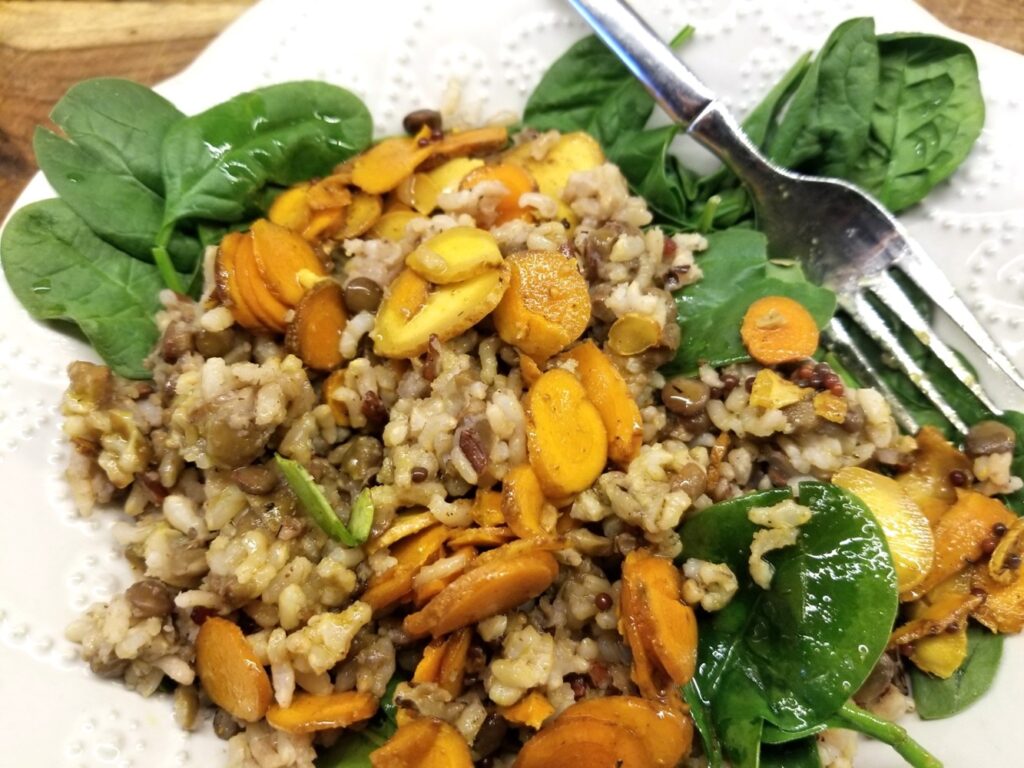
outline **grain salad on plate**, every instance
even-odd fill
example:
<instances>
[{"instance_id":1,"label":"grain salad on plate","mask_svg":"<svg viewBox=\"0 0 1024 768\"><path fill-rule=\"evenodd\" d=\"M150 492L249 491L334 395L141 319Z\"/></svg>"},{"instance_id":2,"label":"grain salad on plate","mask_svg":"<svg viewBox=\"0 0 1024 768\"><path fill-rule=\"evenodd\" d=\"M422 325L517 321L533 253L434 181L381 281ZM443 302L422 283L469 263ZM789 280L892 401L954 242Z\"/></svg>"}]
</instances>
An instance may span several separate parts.
<instances>
[{"instance_id":1,"label":"grain salad on plate","mask_svg":"<svg viewBox=\"0 0 1024 768\"><path fill-rule=\"evenodd\" d=\"M373 141L369 113L351 93L322 83L289 83L245 94L190 119L141 86L106 79L77 85L53 113L60 132L40 131L36 152L60 198L26 207L7 225L0 253L12 289L33 314L78 323L106 363L74 362L61 413L74 453L66 475L81 515L119 513L114 536L137 575L125 592L91 607L67 629L91 669L146 696L168 694L181 729L213 728L235 768L510 766L851 766L858 731L890 744L914 767L942 765L894 722L915 709L936 713L935 690L968 673L978 645L1024 628L1019 413L998 420L973 411L963 441L934 419L914 435L900 433L884 395L859 385L818 342L836 301L792 264L771 262L743 191L722 171L700 180L667 152L676 128L645 128L654 104L600 44L588 37L557 60L529 100L522 124L467 125L456 111L417 110L404 119L405 133ZM855 35L884 64L892 38L875 38L870 19L839 26L817 59L804 58L762 108L752 138L825 136L812 113L782 106L806 91L825 105L828 57ZM149 137L146 158L94 141L106 119L108 129ZM115 192L131 201L131 226L93 203ZM110 305L98 314L80 296L104 271L117 279L95 287ZM579 71L600 65L607 78L579 93ZM794 164L808 171L821 159L805 146Z\"/></svg>"}]
</instances>

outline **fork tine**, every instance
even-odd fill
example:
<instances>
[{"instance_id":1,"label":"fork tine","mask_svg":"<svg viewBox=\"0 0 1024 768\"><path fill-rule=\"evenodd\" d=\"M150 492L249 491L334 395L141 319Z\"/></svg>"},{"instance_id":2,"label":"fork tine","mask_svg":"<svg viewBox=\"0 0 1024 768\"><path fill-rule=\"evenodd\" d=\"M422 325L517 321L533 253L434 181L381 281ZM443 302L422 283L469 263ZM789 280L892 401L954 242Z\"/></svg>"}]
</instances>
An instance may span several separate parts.
<instances>
[{"instance_id":1,"label":"fork tine","mask_svg":"<svg viewBox=\"0 0 1024 768\"><path fill-rule=\"evenodd\" d=\"M877 390L889 404L893 416L902 429L911 434L916 434L921 426L902 404L871 362L868 356L852 336L843 319L837 315L831 321L824 331L823 335L825 344L840 360L856 379Z\"/></svg>"},{"instance_id":2,"label":"fork tine","mask_svg":"<svg viewBox=\"0 0 1024 768\"><path fill-rule=\"evenodd\" d=\"M967 426L949 403L935 387L929 378L901 344L895 335L861 291L850 295L841 295L839 301L841 306L881 347L885 351L891 354L900 369L909 377L911 381L925 396L962 435L967 433Z\"/></svg>"},{"instance_id":3,"label":"fork tine","mask_svg":"<svg viewBox=\"0 0 1024 768\"><path fill-rule=\"evenodd\" d=\"M1019 389L1024 390L1024 377L980 323L975 315L959 296L953 286L941 271L912 247L895 265L919 287L925 292L935 305L945 313L961 329L998 369L1002 371Z\"/></svg>"},{"instance_id":4,"label":"fork tine","mask_svg":"<svg viewBox=\"0 0 1024 768\"><path fill-rule=\"evenodd\" d=\"M920 342L931 350L935 355L972 393L986 408L996 415L1001 415L1002 411L993 403L981 388L975 376L963 363L953 350L936 335L929 322L919 311L890 273L882 272L876 280L864 286L892 310L903 324L913 331Z\"/></svg>"}]
</instances>

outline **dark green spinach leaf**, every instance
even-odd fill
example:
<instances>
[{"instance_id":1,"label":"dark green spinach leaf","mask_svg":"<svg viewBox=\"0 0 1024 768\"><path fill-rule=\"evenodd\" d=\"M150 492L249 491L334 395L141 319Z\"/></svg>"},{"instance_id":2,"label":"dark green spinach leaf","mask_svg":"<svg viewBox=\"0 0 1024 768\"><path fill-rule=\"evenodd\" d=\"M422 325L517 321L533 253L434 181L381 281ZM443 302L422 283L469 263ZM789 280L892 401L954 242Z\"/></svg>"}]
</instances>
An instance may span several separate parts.
<instances>
[{"instance_id":1,"label":"dark green spinach leaf","mask_svg":"<svg viewBox=\"0 0 1024 768\"><path fill-rule=\"evenodd\" d=\"M658 216L660 222L671 227L684 228L688 226L688 200L692 198L694 179L691 173L680 167L676 158L669 154L670 145L679 131L679 126L666 126L623 136L606 150L609 160L619 166L634 192L644 198L649 206Z\"/></svg>"},{"instance_id":2,"label":"dark green spinach leaf","mask_svg":"<svg viewBox=\"0 0 1024 768\"><path fill-rule=\"evenodd\" d=\"M226 223L240 221L258 209L262 191L267 184L287 185L330 172L332 167L367 147L372 137L372 120L364 104L351 92L323 82L303 81L276 85L245 93L200 114L175 123L167 133L162 144L162 166L167 203L157 244L159 250L169 242L176 224L187 219L212 220Z\"/></svg>"},{"instance_id":3,"label":"dark green spinach leaf","mask_svg":"<svg viewBox=\"0 0 1024 768\"><path fill-rule=\"evenodd\" d=\"M751 303L764 296L773 295L787 296L801 303L811 313L820 328L827 324L835 309L835 295L830 291L808 282L796 266L787 268L787 279L781 279L768 262L765 236L752 230L737 228L711 234L708 238L708 249L696 259L704 275L700 281L676 293L677 316L682 332L682 339L674 360L669 366L670 371L691 374L702 364L723 365L750 359L739 334L743 316Z\"/></svg>"},{"instance_id":4,"label":"dark green spinach leaf","mask_svg":"<svg viewBox=\"0 0 1024 768\"><path fill-rule=\"evenodd\" d=\"M81 82L71 87L53 109L50 116L64 135L39 127L34 134L34 150L41 170L62 199L103 239L134 257L149 261L153 260L152 249L161 225L164 210L163 185L160 170L160 148L167 130L184 116L172 105L147 87L129 81L111 78L99 78ZM177 233L169 243L168 251L178 271L190 272L200 254L200 247L194 238Z\"/></svg>"},{"instance_id":5,"label":"dark green spinach leaf","mask_svg":"<svg viewBox=\"0 0 1024 768\"><path fill-rule=\"evenodd\" d=\"M760 768L822 768L816 738L810 737L782 745L762 747Z\"/></svg>"},{"instance_id":6,"label":"dark green spinach leaf","mask_svg":"<svg viewBox=\"0 0 1024 768\"><path fill-rule=\"evenodd\" d=\"M967 45L942 37L917 34L879 36L880 78L871 119L871 137L865 151L850 157L856 162L843 175L871 192L892 211L900 211L920 201L937 184L949 176L966 158L979 135L984 122L985 112L974 55Z\"/></svg>"},{"instance_id":7,"label":"dark green spinach leaf","mask_svg":"<svg viewBox=\"0 0 1024 768\"><path fill-rule=\"evenodd\" d=\"M639 82L598 37L590 35L574 44L548 68L524 106L523 123L538 130L588 131L604 145L609 146L629 134L641 131L645 126L654 108L654 101Z\"/></svg>"},{"instance_id":8,"label":"dark green spinach leaf","mask_svg":"<svg viewBox=\"0 0 1024 768\"><path fill-rule=\"evenodd\" d=\"M151 374L143 363L159 336L154 317L159 307L158 294L163 285L156 267L133 258L97 237L64 201L53 199L34 203L18 210L6 225L0 244L0 259L7 279L15 295L30 314L39 319L68 321L78 326L102 358L116 373L129 378L149 378Z\"/></svg>"},{"instance_id":9,"label":"dark green spinach leaf","mask_svg":"<svg viewBox=\"0 0 1024 768\"><path fill-rule=\"evenodd\" d=\"M769 156L786 167L832 176L846 176L867 145L879 74L879 55L874 32L874 20L869 18L854 18L841 23L830 35L797 89L787 110L768 145Z\"/></svg>"},{"instance_id":10,"label":"dark green spinach leaf","mask_svg":"<svg viewBox=\"0 0 1024 768\"><path fill-rule=\"evenodd\" d=\"M992 633L982 627L971 625L968 629L968 655L958 670L949 678L943 680L921 671L915 666L911 666L911 688L918 713L925 720L943 719L958 714L979 699L992 685L1001 660L1004 636Z\"/></svg>"},{"instance_id":11,"label":"dark green spinach leaf","mask_svg":"<svg viewBox=\"0 0 1024 768\"><path fill-rule=\"evenodd\" d=\"M756 765L764 721L782 730L798 731L833 717L865 679L885 647L897 608L895 576L885 537L871 513L856 498L835 486L804 482L798 499L814 511L811 520L801 527L798 542L769 556L776 570L769 590L760 589L748 577L749 545L757 527L746 517L751 508L774 505L789 495L787 490L767 491L716 504L689 519L680 529L685 556L727 563L740 580L740 591L725 609L701 621L697 672L685 695L692 706L696 700L709 710L712 732L701 732L706 744L719 741L725 756L738 768Z\"/></svg>"}]
</instances>

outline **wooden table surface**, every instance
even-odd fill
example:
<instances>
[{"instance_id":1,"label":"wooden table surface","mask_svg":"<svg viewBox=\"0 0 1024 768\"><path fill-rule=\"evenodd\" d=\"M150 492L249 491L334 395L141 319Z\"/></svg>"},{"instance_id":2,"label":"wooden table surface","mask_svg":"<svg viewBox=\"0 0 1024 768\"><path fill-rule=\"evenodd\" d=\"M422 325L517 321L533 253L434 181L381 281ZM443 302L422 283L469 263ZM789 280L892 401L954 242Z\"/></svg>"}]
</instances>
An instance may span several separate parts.
<instances>
[{"instance_id":1,"label":"wooden table surface","mask_svg":"<svg viewBox=\"0 0 1024 768\"><path fill-rule=\"evenodd\" d=\"M181 71L222 29L252 4L253 0L0 0L0 219L5 215L18 193L36 170L31 148L33 126L44 121L51 107L70 85L80 79L102 75L127 77L150 85ZM1024 0L917 0L944 23L962 31L1024 53Z\"/></svg>"}]
</instances>

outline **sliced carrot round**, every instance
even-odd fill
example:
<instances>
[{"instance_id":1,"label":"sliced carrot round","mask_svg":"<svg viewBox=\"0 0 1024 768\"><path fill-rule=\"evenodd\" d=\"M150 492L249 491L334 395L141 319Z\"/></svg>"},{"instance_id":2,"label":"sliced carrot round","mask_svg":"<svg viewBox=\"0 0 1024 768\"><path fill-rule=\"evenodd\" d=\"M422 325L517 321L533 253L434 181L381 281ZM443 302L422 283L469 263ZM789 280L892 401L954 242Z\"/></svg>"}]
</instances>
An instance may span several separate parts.
<instances>
[{"instance_id":1,"label":"sliced carrot round","mask_svg":"<svg viewBox=\"0 0 1024 768\"><path fill-rule=\"evenodd\" d=\"M344 360L340 350L340 339L347 323L342 287L333 279L323 279L306 292L296 308L294 317L287 329L286 344L306 365L317 370L330 371L340 366Z\"/></svg>"},{"instance_id":2,"label":"sliced carrot round","mask_svg":"<svg viewBox=\"0 0 1024 768\"><path fill-rule=\"evenodd\" d=\"M300 271L307 270L318 276L325 276L327 271L308 243L299 235L268 220L258 219L252 227L253 251L256 265L263 280L271 293L289 307L296 307L305 292L298 278Z\"/></svg>"},{"instance_id":3,"label":"sliced carrot round","mask_svg":"<svg viewBox=\"0 0 1024 768\"><path fill-rule=\"evenodd\" d=\"M582 701L569 707L558 718L559 722L581 718L590 718L625 727L640 737L650 752L653 766L657 768L673 768L689 753L692 741L693 727L689 717L669 707L640 697L619 695L596 698Z\"/></svg>"},{"instance_id":4,"label":"sliced carrot round","mask_svg":"<svg viewBox=\"0 0 1024 768\"><path fill-rule=\"evenodd\" d=\"M590 717L580 717L564 720L560 717L552 724L542 729L525 743L512 768L575 768L580 765L589 768L650 768L652 761L651 753L638 735L623 725Z\"/></svg>"},{"instance_id":5,"label":"sliced carrot round","mask_svg":"<svg viewBox=\"0 0 1024 768\"><path fill-rule=\"evenodd\" d=\"M420 717L403 723L385 744L370 754L369 759L373 768L472 768L472 759L469 747L459 732L450 724L433 717Z\"/></svg>"},{"instance_id":6,"label":"sliced carrot round","mask_svg":"<svg viewBox=\"0 0 1024 768\"><path fill-rule=\"evenodd\" d=\"M747 309L741 328L741 338L752 358L763 365L775 365L800 360L811 356L818 349L819 331L815 320L806 308L795 300L782 296L768 296L757 300Z\"/></svg>"},{"instance_id":7,"label":"sliced carrot round","mask_svg":"<svg viewBox=\"0 0 1024 768\"><path fill-rule=\"evenodd\" d=\"M580 272L575 257L554 251L526 251L511 255L507 260L510 270L510 284L494 314L494 322L500 338L528 355L542 361L559 352L582 335L591 318L591 303L587 281Z\"/></svg>"},{"instance_id":8,"label":"sliced carrot round","mask_svg":"<svg viewBox=\"0 0 1024 768\"><path fill-rule=\"evenodd\" d=\"M237 232L231 232L224 237L218 249L215 264L215 274L218 296L222 304L228 307L236 321L245 328L254 331L267 331L246 300L240 286L236 260L239 243L247 236Z\"/></svg>"},{"instance_id":9,"label":"sliced carrot round","mask_svg":"<svg viewBox=\"0 0 1024 768\"><path fill-rule=\"evenodd\" d=\"M260 322L266 327L278 332L286 331L286 317L288 309L269 289L259 271L254 255L253 237L251 233L243 236L238 245L235 257L235 267L237 272L239 289L249 307Z\"/></svg>"}]
</instances>

